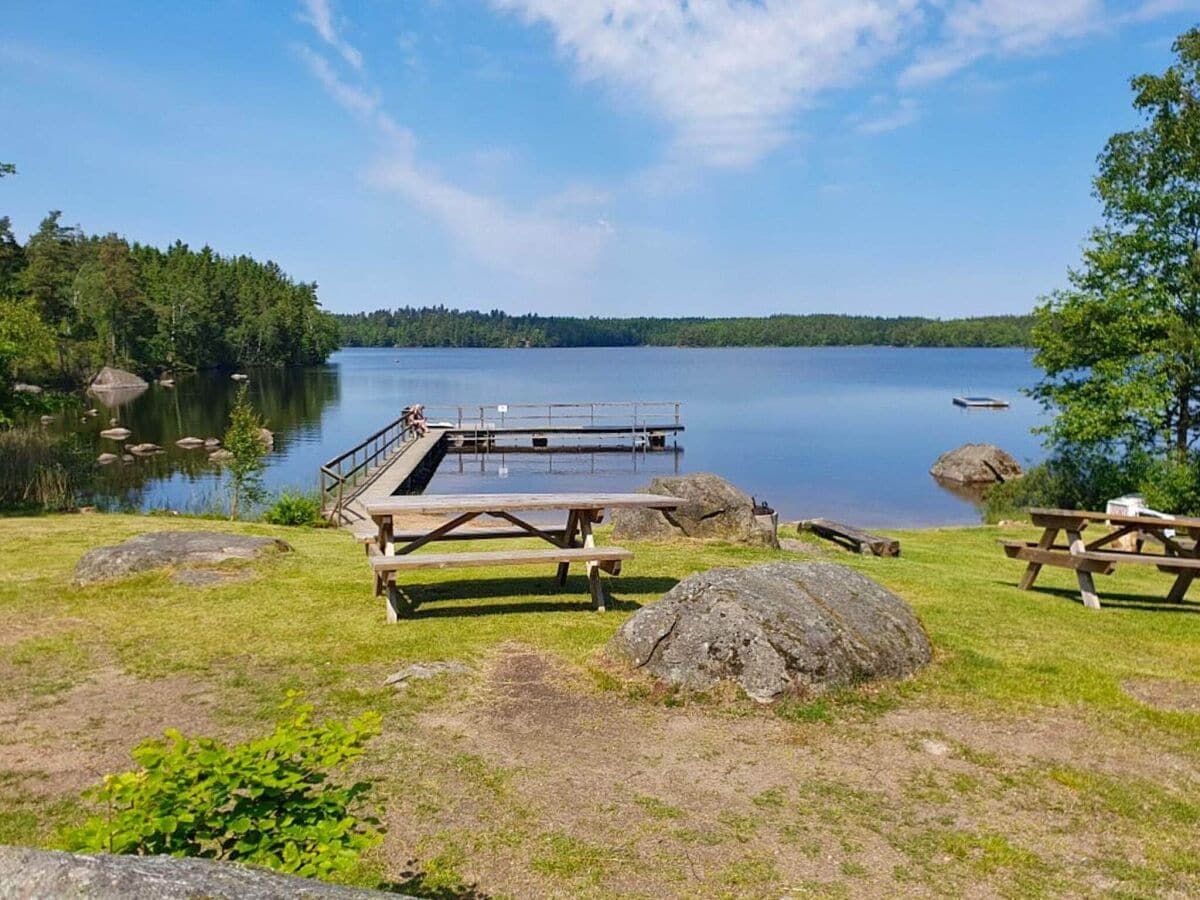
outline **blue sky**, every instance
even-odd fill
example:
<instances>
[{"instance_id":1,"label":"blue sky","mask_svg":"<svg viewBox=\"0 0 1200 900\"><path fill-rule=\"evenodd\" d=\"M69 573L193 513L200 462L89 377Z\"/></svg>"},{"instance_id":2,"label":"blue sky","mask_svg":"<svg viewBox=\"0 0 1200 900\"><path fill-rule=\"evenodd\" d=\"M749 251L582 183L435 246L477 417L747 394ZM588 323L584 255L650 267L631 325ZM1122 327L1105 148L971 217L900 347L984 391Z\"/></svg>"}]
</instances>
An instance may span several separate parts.
<instances>
[{"instance_id":1,"label":"blue sky","mask_svg":"<svg viewBox=\"0 0 1200 900\"><path fill-rule=\"evenodd\" d=\"M689 0L300 0L296 2L102 3L9 0L0 14L0 160L16 162L20 175L0 182L0 208L23 238L52 207L86 229L162 245L173 240L276 260L297 279L318 282L325 307L340 311L423 304L591 315L723 315L783 312L961 315L1027 311L1039 295L1061 285L1098 213L1089 191L1096 156L1109 133L1134 126L1127 78L1169 65L1172 37L1195 23L1199 4L1185 0Z\"/></svg>"}]
</instances>

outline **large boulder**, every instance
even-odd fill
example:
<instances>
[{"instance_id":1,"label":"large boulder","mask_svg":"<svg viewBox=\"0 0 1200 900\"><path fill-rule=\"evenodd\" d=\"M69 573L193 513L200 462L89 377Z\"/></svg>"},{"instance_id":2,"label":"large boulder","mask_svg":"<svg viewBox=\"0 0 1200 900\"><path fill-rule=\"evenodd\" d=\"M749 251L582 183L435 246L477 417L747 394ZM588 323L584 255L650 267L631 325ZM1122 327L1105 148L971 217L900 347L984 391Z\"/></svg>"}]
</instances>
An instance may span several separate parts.
<instances>
[{"instance_id":1,"label":"large boulder","mask_svg":"<svg viewBox=\"0 0 1200 900\"><path fill-rule=\"evenodd\" d=\"M751 497L721 477L707 473L695 473L686 475L655 477L641 492L677 497L681 501L676 510L670 512L647 509L618 509L613 512L614 536L619 539L663 539L677 537L712 539L758 546L779 547L775 529L765 519L754 516L754 505Z\"/></svg>"},{"instance_id":2,"label":"large boulder","mask_svg":"<svg viewBox=\"0 0 1200 900\"><path fill-rule=\"evenodd\" d=\"M980 484L1004 482L1022 475L1023 471L1016 459L995 445L979 443L969 443L942 454L935 462L930 470L930 474L940 480L964 484Z\"/></svg>"},{"instance_id":3,"label":"large boulder","mask_svg":"<svg viewBox=\"0 0 1200 900\"><path fill-rule=\"evenodd\" d=\"M91 900L255 900L290 900L295 897L316 900L368 900L385 897L402 899L405 895L334 885L234 863L206 859L165 856L85 855L0 845L0 900L25 900L29 898L87 898Z\"/></svg>"},{"instance_id":4,"label":"large boulder","mask_svg":"<svg viewBox=\"0 0 1200 900\"><path fill-rule=\"evenodd\" d=\"M148 383L138 375L115 367L104 366L91 382L91 389L97 391L148 387Z\"/></svg>"},{"instance_id":5,"label":"large boulder","mask_svg":"<svg viewBox=\"0 0 1200 900\"><path fill-rule=\"evenodd\" d=\"M127 576L134 573L163 567L218 564L230 560L253 559L270 553L291 551L291 547L286 542L273 538L205 531L162 531L141 534L120 544L100 547L87 552L78 562L75 571L75 582L80 585Z\"/></svg>"},{"instance_id":6,"label":"large boulder","mask_svg":"<svg viewBox=\"0 0 1200 900\"><path fill-rule=\"evenodd\" d=\"M757 702L768 702L788 693L812 694L827 688L881 678L901 678L911 675L931 661L931 646L921 624L903 599L862 574L839 564L820 562L780 562L740 568L719 568L687 577L657 602L645 607L624 623L608 645L610 654L669 683L697 690L708 690L723 680L732 680Z\"/></svg>"}]
</instances>

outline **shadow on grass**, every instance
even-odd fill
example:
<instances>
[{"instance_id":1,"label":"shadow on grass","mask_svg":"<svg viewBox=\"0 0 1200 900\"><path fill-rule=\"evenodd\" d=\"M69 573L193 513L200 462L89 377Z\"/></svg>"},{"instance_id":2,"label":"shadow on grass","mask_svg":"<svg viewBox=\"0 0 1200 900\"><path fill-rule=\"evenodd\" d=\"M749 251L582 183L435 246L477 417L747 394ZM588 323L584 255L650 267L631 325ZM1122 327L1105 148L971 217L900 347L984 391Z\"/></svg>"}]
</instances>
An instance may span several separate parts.
<instances>
[{"instance_id":1,"label":"shadow on grass","mask_svg":"<svg viewBox=\"0 0 1200 900\"><path fill-rule=\"evenodd\" d=\"M441 879L433 879L422 872L403 872L399 880L384 882L375 887L380 891L428 900L488 900L491 896L479 890L475 885L466 885L446 886L440 883Z\"/></svg>"},{"instance_id":2,"label":"shadow on grass","mask_svg":"<svg viewBox=\"0 0 1200 900\"><path fill-rule=\"evenodd\" d=\"M521 613L574 612L591 610L591 602L586 577L572 576L561 588L553 578L518 578L464 579L427 585L400 586L401 593L411 608L402 616L409 619L467 617ZM616 579L604 578L608 610L633 611L640 609L642 604L634 600L622 599L622 595L662 595L678 583L677 579L666 577L633 577ZM503 602L487 602L489 598L502 598Z\"/></svg>"},{"instance_id":3,"label":"shadow on grass","mask_svg":"<svg viewBox=\"0 0 1200 900\"><path fill-rule=\"evenodd\" d=\"M1106 592L1102 590L1102 585L1097 586L1097 591L1102 608L1169 613L1200 614L1200 603L1186 598L1181 603L1169 602L1165 597L1171 586L1169 582L1164 585L1162 596L1143 592L1137 594ZM1082 601L1078 589L1055 587L1040 587L1036 585L1026 593L1038 596L1050 597L1069 601L1075 605L1082 607ZM1016 591L1016 582L996 581L995 584L1012 587Z\"/></svg>"}]
</instances>

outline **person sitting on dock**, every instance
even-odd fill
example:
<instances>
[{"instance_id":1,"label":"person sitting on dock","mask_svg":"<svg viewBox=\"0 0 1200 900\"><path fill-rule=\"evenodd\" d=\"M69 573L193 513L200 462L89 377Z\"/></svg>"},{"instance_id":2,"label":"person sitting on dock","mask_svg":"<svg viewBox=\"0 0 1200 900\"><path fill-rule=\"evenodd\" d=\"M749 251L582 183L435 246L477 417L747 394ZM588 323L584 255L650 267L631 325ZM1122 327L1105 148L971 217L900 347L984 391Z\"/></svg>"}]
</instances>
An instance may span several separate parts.
<instances>
[{"instance_id":1,"label":"person sitting on dock","mask_svg":"<svg viewBox=\"0 0 1200 900\"><path fill-rule=\"evenodd\" d=\"M424 437L428 432L428 425L424 413L424 407L420 404L416 404L404 408L402 412L402 418L406 427L414 431L417 437Z\"/></svg>"}]
</instances>

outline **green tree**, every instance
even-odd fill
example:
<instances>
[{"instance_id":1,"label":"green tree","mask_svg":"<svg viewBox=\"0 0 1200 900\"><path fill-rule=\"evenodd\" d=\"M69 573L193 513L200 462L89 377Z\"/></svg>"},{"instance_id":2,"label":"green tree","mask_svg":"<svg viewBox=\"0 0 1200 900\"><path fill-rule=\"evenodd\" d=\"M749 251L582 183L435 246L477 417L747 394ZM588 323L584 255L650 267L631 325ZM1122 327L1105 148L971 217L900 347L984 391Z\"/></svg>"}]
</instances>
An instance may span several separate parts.
<instances>
[{"instance_id":1,"label":"green tree","mask_svg":"<svg viewBox=\"0 0 1200 900\"><path fill-rule=\"evenodd\" d=\"M94 258L83 264L73 282L73 293L78 300L80 318L90 326L108 363L135 362L146 359L142 352L144 343L155 327L153 314L145 299L139 266L127 243L115 234L110 234L96 242Z\"/></svg>"},{"instance_id":2,"label":"green tree","mask_svg":"<svg viewBox=\"0 0 1200 900\"><path fill-rule=\"evenodd\" d=\"M12 175L16 174L16 169L15 164L0 162L0 177L3 177L7 175Z\"/></svg>"},{"instance_id":3,"label":"green tree","mask_svg":"<svg viewBox=\"0 0 1200 900\"><path fill-rule=\"evenodd\" d=\"M236 521L244 504L261 501L265 496L261 479L267 447L263 437L264 423L250 402L247 386L243 384L237 395L223 440L224 449L231 455L225 461L230 499L230 519Z\"/></svg>"},{"instance_id":4,"label":"green tree","mask_svg":"<svg viewBox=\"0 0 1200 900\"><path fill-rule=\"evenodd\" d=\"M1033 338L1044 377L1031 393L1057 415L1049 429L1049 442L1062 453L1078 452L1163 461L1175 465L1191 465L1188 457L1200 432L1200 28L1181 35L1172 47L1178 58L1163 74L1132 78L1133 106L1143 116L1144 126L1112 136L1100 156L1093 190L1103 209L1103 222L1092 232L1080 267L1069 272L1070 288L1048 296L1036 311Z\"/></svg>"}]
</instances>

